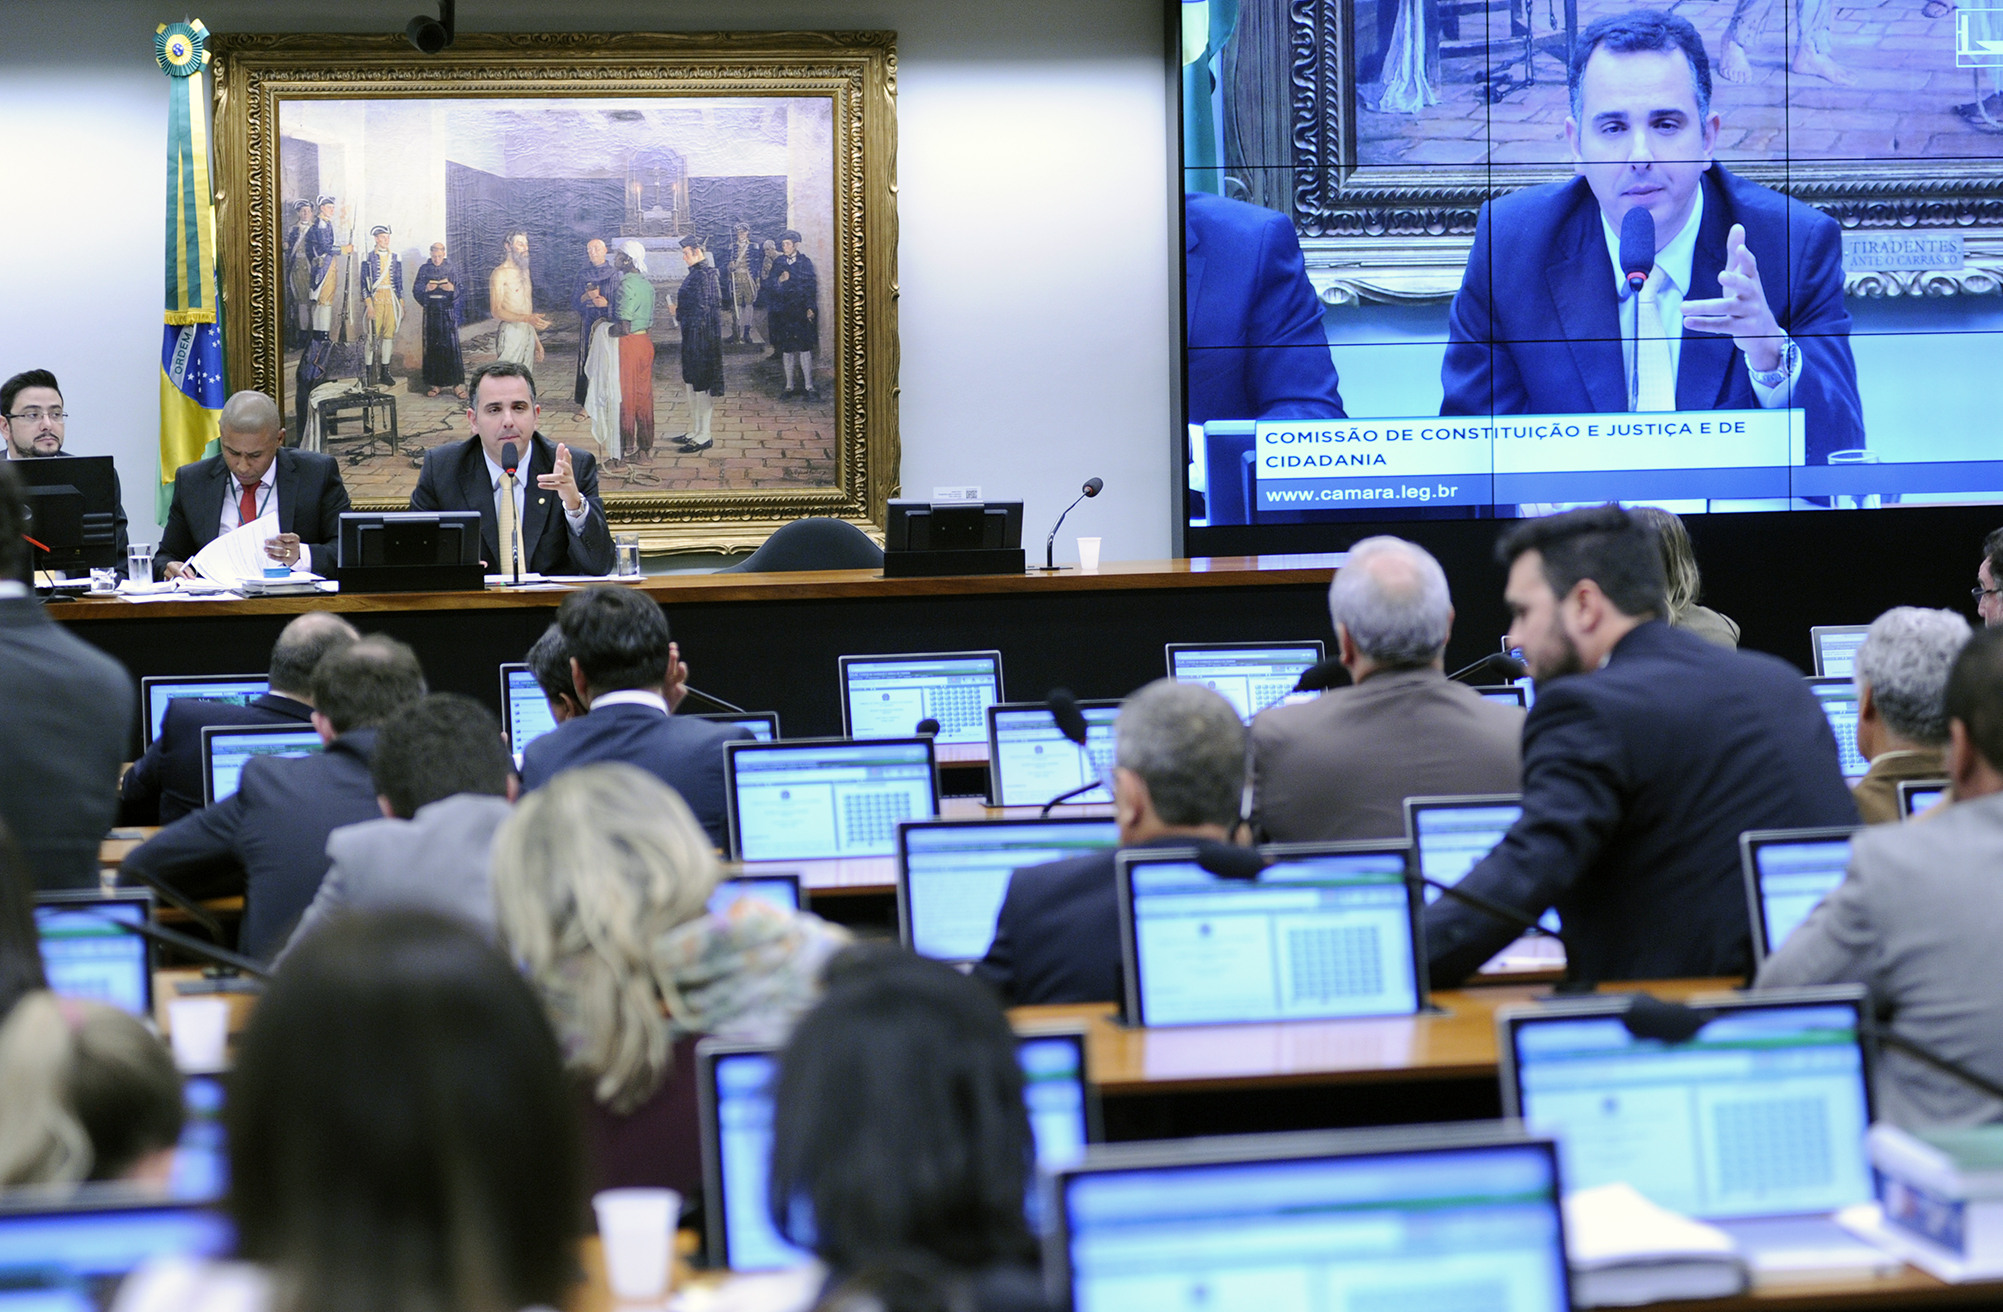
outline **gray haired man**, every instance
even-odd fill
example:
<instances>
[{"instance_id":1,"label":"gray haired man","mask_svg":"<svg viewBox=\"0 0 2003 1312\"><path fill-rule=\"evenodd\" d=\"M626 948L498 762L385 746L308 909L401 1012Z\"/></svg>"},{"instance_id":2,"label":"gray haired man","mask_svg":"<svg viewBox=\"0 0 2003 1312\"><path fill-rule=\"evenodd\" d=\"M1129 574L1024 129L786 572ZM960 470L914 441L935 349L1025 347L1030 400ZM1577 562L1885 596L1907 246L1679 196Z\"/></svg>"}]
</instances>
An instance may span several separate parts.
<instances>
[{"instance_id":1,"label":"gray haired man","mask_svg":"<svg viewBox=\"0 0 2003 1312\"><path fill-rule=\"evenodd\" d=\"M1445 679L1443 661L1454 615L1447 582L1439 563L1422 548L1396 537L1379 536L1355 544L1330 586L1330 609L1340 659L1354 686L1329 691L1313 702L1270 708L1254 719L1251 738L1254 825L1272 841L1319 841L1396 837L1404 833L1403 800L1409 796L1516 792L1520 781L1521 710L1489 701L1473 690Z\"/></svg>"},{"instance_id":2,"label":"gray haired man","mask_svg":"<svg viewBox=\"0 0 2003 1312\"><path fill-rule=\"evenodd\" d=\"M1936 779L1946 776L1944 753L1949 737L1944 699L1949 675L1972 630L1965 619L1951 611L1899 606L1874 620L1857 652L1854 677L1858 693L1857 747L1871 768L1851 791L1866 825L1900 820L1897 795L1898 782L1910 779Z\"/></svg>"}]
</instances>

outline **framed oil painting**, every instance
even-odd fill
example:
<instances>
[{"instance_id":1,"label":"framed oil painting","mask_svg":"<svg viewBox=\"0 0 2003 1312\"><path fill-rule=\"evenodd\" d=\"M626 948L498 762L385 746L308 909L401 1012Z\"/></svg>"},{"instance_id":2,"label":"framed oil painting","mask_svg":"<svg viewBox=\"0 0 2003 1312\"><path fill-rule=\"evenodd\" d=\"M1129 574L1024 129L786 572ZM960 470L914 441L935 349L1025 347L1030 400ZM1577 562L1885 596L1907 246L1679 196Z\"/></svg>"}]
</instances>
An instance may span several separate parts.
<instances>
[{"instance_id":1,"label":"framed oil painting","mask_svg":"<svg viewBox=\"0 0 2003 1312\"><path fill-rule=\"evenodd\" d=\"M506 359L533 369L544 436L596 456L609 521L655 551L741 551L801 515L829 515L879 529L897 474L894 160L895 39L890 33L463 35L440 56L422 56L397 37L218 35L214 71L224 314L230 385L268 391L286 415L286 442L336 456L357 506L389 509L406 503L426 449L468 436L466 377L483 363Z\"/></svg>"}]
</instances>

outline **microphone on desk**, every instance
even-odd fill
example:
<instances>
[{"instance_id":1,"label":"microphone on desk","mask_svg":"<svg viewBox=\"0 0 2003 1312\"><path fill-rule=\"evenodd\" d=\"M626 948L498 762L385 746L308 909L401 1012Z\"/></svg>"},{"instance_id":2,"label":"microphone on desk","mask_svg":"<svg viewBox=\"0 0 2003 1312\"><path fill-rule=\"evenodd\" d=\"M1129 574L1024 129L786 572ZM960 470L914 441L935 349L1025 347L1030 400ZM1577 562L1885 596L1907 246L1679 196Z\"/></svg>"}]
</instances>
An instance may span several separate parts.
<instances>
[{"instance_id":1,"label":"microphone on desk","mask_svg":"<svg viewBox=\"0 0 2003 1312\"><path fill-rule=\"evenodd\" d=\"M1477 677L1492 674L1501 674L1507 682L1524 677L1527 671L1523 663L1505 653L1498 652L1488 655L1448 676L1451 681L1472 681L1471 676Z\"/></svg>"},{"instance_id":2,"label":"microphone on desk","mask_svg":"<svg viewBox=\"0 0 2003 1312\"><path fill-rule=\"evenodd\" d=\"M1556 940L1566 951L1566 976L1552 991L1559 994L1590 993L1597 989L1596 981L1576 976L1577 956L1564 932L1545 927L1537 917L1450 883L1433 878L1408 867L1406 881L1423 889L1430 888L1479 912L1517 928L1519 932L1544 936Z\"/></svg>"},{"instance_id":3,"label":"microphone on desk","mask_svg":"<svg viewBox=\"0 0 2003 1312\"><path fill-rule=\"evenodd\" d=\"M914 730L917 735L925 737L936 737L941 730L941 724L936 718L926 717L917 722Z\"/></svg>"},{"instance_id":4,"label":"microphone on desk","mask_svg":"<svg viewBox=\"0 0 2003 1312\"><path fill-rule=\"evenodd\" d=\"M137 868L121 866L119 873L120 878L130 877L150 889L158 898L181 911L210 934L219 944L225 937L221 923L204 908L158 877Z\"/></svg>"},{"instance_id":5,"label":"microphone on desk","mask_svg":"<svg viewBox=\"0 0 2003 1312\"><path fill-rule=\"evenodd\" d=\"M94 912L107 924L125 932L144 937L209 962L216 966L261 980L270 980L273 972L264 963L148 921L129 921Z\"/></svg>"},{"instance_id":6,"label":"microphone on desk","mask_svg":"<svg viewBox=\"0 0 2003 1312\"><path fill-rule=\"evenodd\" d=\"M1094 776L1087 748L1088 724L1073 694L1066 688L1055 688L1050 691L1046 699L1056 725L1064 737L1075 745L1084 756L1086 773ZM1101 782L1095 775L1089 782L1061 794L1044 804L1039 814L1046 817L1056 805L1101 787Z\"/></svg>"},{"instance_id":7,"label":"microphone on desk","mask_svg":"<svg viewBox=\"0 0 2003 1312\"><path fill-rule=\"evenodd\" d=\"M515 443L507 442L502 445L500 462L505 478L505 496L506 513L514 520L515 514L513 491L519 462L519 452ZM516 520L509 535L511 561L507 564L512 570L514 584L520 585L520 522Z\"/></svg>"},{"instance_id":8,"label":"microphone on desk","mask_svg":"<svg viewBox=\"0 0 2003 1312\"><path fill-rule=\"evenodd\" d=\"M1347 670L1338 660L1329 659L1308 666L1300 675L1292 692L1322 692L1329 689L1350 685L1351 679Z\"/></svg>"},{"instance_id":9,"label":"microphone on desk","mask_svg":"<svg viewBox=\"0 0 2003 1312\"><path fill-rule=\"evenodd\" d=\"M1054 541L1058 531L1071 509L1084 499L1096 497L1103 489L1103 479L1095 476L1085 481L1080 494L1059 516L1051 531L1046 543L1046 561L1045 570L1053 571L1057 568L1054 564Z\"/></svg>"}]
</instances>

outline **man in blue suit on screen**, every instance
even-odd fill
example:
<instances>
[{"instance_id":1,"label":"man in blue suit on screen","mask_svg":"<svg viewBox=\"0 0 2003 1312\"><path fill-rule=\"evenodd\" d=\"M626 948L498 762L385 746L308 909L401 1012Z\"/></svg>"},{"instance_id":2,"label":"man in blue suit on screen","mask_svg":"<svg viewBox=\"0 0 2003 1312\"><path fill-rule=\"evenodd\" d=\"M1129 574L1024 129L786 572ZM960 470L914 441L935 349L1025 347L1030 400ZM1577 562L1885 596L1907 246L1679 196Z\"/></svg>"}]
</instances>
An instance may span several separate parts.
<instances>
[{"instance_id":1,"label":"man in blue suit on screen","mask_svg":"<svg viewBox=\"0 0 2003 1312\"><path fill-rule=\"evenodd\" d=\"M1829 452L1865 446L1845 302L1840 239L1836 222L1807 206L1737 176L1712 161L1721 122L1711 106L1711 70L1702 42L1688 21L1667 12L1636 10L1595 21L1578 38L1570 72L1571 115L1564 125L1578 176L1566 182L1523 189L1484 205L1461 287L1450 309L1442 413L1478 415L1802 407L1809 464L1826 463ZM1654 218L1654 270L1643 287L1630 293L1621 268L1623 220L1638 206Z\"/></svg>"}]
</instances>

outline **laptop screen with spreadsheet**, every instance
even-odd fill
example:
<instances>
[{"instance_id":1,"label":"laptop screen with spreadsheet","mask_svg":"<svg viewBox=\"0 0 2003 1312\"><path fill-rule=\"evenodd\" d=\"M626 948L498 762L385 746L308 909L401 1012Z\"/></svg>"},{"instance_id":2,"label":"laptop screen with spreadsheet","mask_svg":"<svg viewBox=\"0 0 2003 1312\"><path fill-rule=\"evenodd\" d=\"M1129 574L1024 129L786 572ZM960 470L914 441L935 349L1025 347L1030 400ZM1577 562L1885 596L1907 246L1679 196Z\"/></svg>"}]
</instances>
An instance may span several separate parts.
<instances>
[{"instance_id":1,"label":"laptop screen with spreadsheet","mask_svg":"<svg viewBox=\"0 0 2003 1312\"><path fill-rule=\"evenodd\" d=\"M1853 783L1869 771L1869 762L1862 757L1857 744L1858 698L1856 686L1850 677L1836 678L1809 678L1808 683L1821 705L1836 738L1842 772L1845 778Z\"/></svg>"},{"instance_id":2,"label":"laptop screen with spreadsheet","mask_svg":"<svg viewBox=\"0 0 2003 1312\"><path fill-rule=\"evenodd\" d=\"M144 1263L167 1258L204 1259L227 1257L234 1245L232 1226L221 1212L189 1203L130 1204L0 1212L0 1308L22 1312L109 1312L123 1279Z\"/></svg>"},{"instance_id":3,"label":"laptop screen with spreadsheet","mask_svg":"<svg viewBox=\"0 0 2003 1312\"><path fill-rule=\"evenodd\" d=\"M1051 817L1039 820L975 820L908 823L900 827L899 918L903 943L920 955L953 962L977 961L985 957L994 935L998 915L1013 871L1117 846L1119 829L1113 819Z\"/></svg>"},{"instance_id":4,"label":"laptop screen with spreadsheet","mask_svg":"<svg viewBox=\"0 0 2003 1312\"><path fill-rule=\"evenodd\" d=\"M773 741L780 737L778 716L776 712L728 712L724 713L699 713L690 717L717 723L746 728L760 741Z\"/></svg>"},{"instance_id":5,"label":"laptop screen with spreadsheet","mask_svg":"<svg viewBox=\"0 0 2003 1312\"><path fill-rule=\"evenodd\" d=\"M1128 1019L1136 1024L1154 1026L1413 1014L1424 1004L1423 955L1417 948L1417 904L1406 878L1406 844L1294 845L1261 849L1273 862L1251 880L1210 873L1185 849L1131 849L1116 856Z\"/></svg>"},{"instance_id":6,"label":"laptop screen with spreadsheet","mask_svg":"<svg viewBox=\"0 0 2003 1312\"><path fill-rule=\"evenodd\" d=\"M1852 829L1847 827L1790 830L1750 831L1741 836L1742 865L1748 891L1752 941L1756 963L1777 950L1822 900L1842 882L1848 866Z\"/></svg>"},{"instance_id":7,"label":"laptop screen with spreadsheet","mask_svg":"<svg viewBox=\"0 0 2003 1312\"><path fill-rule=\"evenodd\" d=\"M1520 797L1516 793L1457 797L1414 797L1406 799L1407 827L1419 873L1426 878L1454 886L1494 849L1521 815ZM1561 924L1554 908L1541 915L1539 925L1547 931L1558 932ZM1442 895L1436 888L1423 889L1423 899L1429 904Z\"/></svg>"},{"instance_id":8,"label":"laptop screen with spreadsheet","mask_svg":"<svg viewBox=\"0 0 2003 1312\"><path fill-rule=\"evenodd\" d=\"M1568 1190L1624 1181L1661 1207L1707 1220L1825 1213L1870 1199L1872 1190L1863 1137L1871 1119L1866 1065L1858 1031L1861 988L1800 991L1704 1006L1708 1021L1685 1043L1638 1038L1622 1022L1625 999L1533 1010L1506 1009L1499 1017L1505 1114L1519 1116L1532 1131L1557 1137Z\"/></svg>"},{"instance_id":9,"label":"laptop screen with spreadsheet","mask_svg":"<svg viewBox=\"0 0 2003 1312\"><path fill-rule=\"evenodd\" d=\"M526 665L519 663L503 663L500 668L507 738L511 750L519 761L528 744L557 726L547 699L539 683Z\"/></svg>"},{"instance_id":10,"label":"laptop screen with spreadsheet","mask_svg":"<svg viewBox=\"0 0 2003 1312\"><path fill-rule=\"evenodd\" d=\"M729 828L733 853L745 861L798 860L891 855L896 851L896 826L902 820L929 818L937 814L937 782L930 738L860 742L846 740L734 741L724 744Z\"/></svg>"},{"instance_id":11,"label":"laptop screen with spreadsheet","mask_svg":"<svg viewBox=\"0 0 2003 1312\"><path fill-rule=\"evenodd\" d=\"M226 703L240 706L247 705L269 692L269 676L262 674L189 676L148 676L142 679L144 716L142 746L148 746L159 736L166 712L173 701L185 697Z\"/></svg>"},{"instance_id":12,"label":"laptop screen with spreadsheet","mask_svg":"<svg viewBox=\"0 0 2003 1312\"><path fill-rule=\"evenodd\" d=\"M285 726L208 726L201 731L207 804L214 805L237 792L242 771L250 760L257 756L301 757L321 752L324 745L317 731L309 727Z\"/></svg>"},{"instance_id":13,"label":"laptop screen with spreadsheet","mask_svg":"<svg viewBox=\"0 0 2003 1312\"><path fill-rule=\"evenodd\" d=\"M1868 629L1866 625L1818 626L1810 628L1816 676L1850 678L1854 675L1856 650L1862 645Z\"/></svg>"},{"instance_id":14,"label":"laptop screen with spreadsheet","mask_svg":"<svg viewBox=\"0 0 2003 1312\"><path fill-rule=\"evenodd\" d=\"M1270 644L1169 644L1166 648L1168 678L1201 684L1221 694L1247 723L1260 711L1278 702L1294 689L1303 671L1324 659L1324 646L1318 639Z\"/></svg>"},{"instance_id":15,"label":"laptop screen with spreadsheet","mask_svg":"<svg viewBox=\"0 0 2003 1312\"><path fill-rule=\"evenodd\" d=\"M919 722L930 717L940 723L936 741L941 744L984 744L987 707L1003 700L1001 658L998 651L890 655L842 656L839 661L845 732L856 740L910 737Z\"/></svg>"},{"instance_id":16,"label":"laptop screen with spreadsheet","mask_svg":"<svg viewBox=\"0 0 2003 1312\"><path fill-rule=\"evenodd\" d=\"M1089 701L1077 703L1087 725L1087 742L1083 751L1062 734L1049 707L1041 703L997 705L988 711L990 799L997 806L1040 806L1095 779L1109 778L1113 760L1113 726L1121 703L1115 701ZM1113 800L1103 784L1068 800L1070 804L1108 804Z\"/></svg>"},{"instance_id":17,"label":"laptop screen with spreadsheet","mask_svg":"<svg viewBox=\"0 0 2003 1312\"><path fill-rule=\"evenodd\" d=\"M1903 780L1898 785L1899 806L1902 817L1907 818L1921 814L1941 802L1947 794L1947 783L1943 780Z\"/></svg>"},{"instance_id":18,"label":"laptop screen with spreadsheet","mask_svg":"<svg viewBox=\"0 0 2003 1312\"><path fill-rule=\"evenodd\" d=\"M103 1002L142 1018L151 1018L153 1010L152 961L149 940L111 923L143 924L151 918L152 898L148 891L103 897L90 893L43 893L36 896L35 917L41 954L48 987L57 995Z\"/></svg>"}]
</instances>

